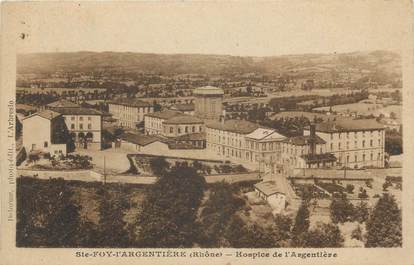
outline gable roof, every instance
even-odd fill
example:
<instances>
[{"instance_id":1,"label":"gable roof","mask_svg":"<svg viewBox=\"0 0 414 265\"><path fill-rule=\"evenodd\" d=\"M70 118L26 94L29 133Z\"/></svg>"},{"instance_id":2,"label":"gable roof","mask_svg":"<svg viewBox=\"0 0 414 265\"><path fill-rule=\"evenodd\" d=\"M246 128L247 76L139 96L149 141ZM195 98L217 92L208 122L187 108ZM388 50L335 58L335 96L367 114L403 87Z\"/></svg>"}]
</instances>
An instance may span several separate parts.
<instances>
[{"instance_id":1,"label":"gable roof","mask_svg":"<svg viewBox=\"0 0 414 265\"><path fill-rule=\"evenodd\" d=\"M206 127L214 129L232 132L242 134L248 134L260 127L258 124L254 123L244 120L227 120L223 122L213 121L206 121Z\"/></svg>"},{"instance_id":2,"label":"gable roof","mask_svg":"<svg viewBox=\"0 0 414 265\"><path fill-rule=\"evenodd\" d=\"M141 146L145 146L152 143L157 141L161 141L161 139L159 137L146 135L139 133L130 133L126 132L128 133L123 133L120 137L121 139Z\"/></svg>"},{"instance_id":3,"label":"gable roof","mask_svg":"<svg viewBox=\"0 0 414 265\"><path fill-rule=\"evenodd\" d=\"M375 119L344 119L335 121L319 123L315 126L316 131L321 132L332 133L337 132L358 131L375 130L380 129L384 129L384 126L376 121Z\"/></svg>"},{"instance_id":4,"label":"gable roof","mask_svg":"<svg viewBox=\"0 0 414 265\"><path fill-rule=\"evenodd\" d=\"M136 98L118 98L107 102L110 104L120 105L134 107L148 107L152 105L149 103Z\"/></svg>"},{"instance_id":5,"label":"gable roof","mask_svg":"<svg viewBox=\"0 0 414 265\"><path fill-rule=\"evenodd\" d=\"M78 108L58 108L54 109L55 111L60 113L64 115L103 115L100 111L94 109L77 107Z\"/></svg>"},{"instance_id":6,"label":"gable roof","mask_svg":"<svg viewBox=\"0 0 414 265\"><path fill-rule=\"evenodd\" d=\"M166 124L200 124L204 122L200 119L194 116L184 114L180 114L182 115L175 116L168 119L163 123Z\"/></svg>"},{"instance_id":7,"label":"gable roof","mask_svg":"<svg viewBox=\"0 0 414 265\"><path fill-rule=\"evenodd\" d=\"M35 116L39 116L46 119L51 120L61 115L61 114L52 110L42 110L44 111L37 112L33 114L23 118L22 120L24 120Z\"/></svg>"},{"instance_id":8,"label":"gable roof","mask_svg":"<svg viewBox=\"0 0 414 265\"><path fill-rule=\"evenodd\" d=\"M279 187L275 181L264 181L254 184L254 187L267 196L269 196L278 193L284 194L283 190Z\"/></svg>"},{"instance_id":9,"label":"gable roof","mask_svg":"<svg viewBox=\"0 0 414 265\"><path fill-rule=\"evenodd\" d=\"M253 139L259 140L266 139L282 139L286 138L286 137L278 133L273 129L268 128L264 128L260 127L262 128L258 128L246 136L247 137Z\"/></svg>"},{"instance_id":10,"label":"gable roof","mask_svg":"<svg viewBox=\"0 0 414 265\"><path fill-rule=\"evenodd\" d=\"M53 102L46 105L47 107L54 108L76 108L81 106L77 104L65 99L60 99L58 100Z\"/></svg>"},{"instance_id":11,"label":"gable roof","mask_svg":"<svg viewBox=\"0 0 414 265\"><path fill-rule=\"evenodd\" d=\"M166 120L176 116L183 115L180 111L166 110L167 111L162 111L150 113L146 114L145 116L157 118Z\"/></svg>"},{"instance_id":12,"label":"gable roof","mask_svg":"<svg viewBox=\"0 0 414 265\"><path fill-rule=\"evenodd\" d=\"M287 143L298 146L308 145L311 138L310 134L305 136L302 136L290 137L282 141L285 143ZM316 135L315 136L316 144L324 144L327 142L323 140L323 139Z\"/></svg>"}]
</instances>

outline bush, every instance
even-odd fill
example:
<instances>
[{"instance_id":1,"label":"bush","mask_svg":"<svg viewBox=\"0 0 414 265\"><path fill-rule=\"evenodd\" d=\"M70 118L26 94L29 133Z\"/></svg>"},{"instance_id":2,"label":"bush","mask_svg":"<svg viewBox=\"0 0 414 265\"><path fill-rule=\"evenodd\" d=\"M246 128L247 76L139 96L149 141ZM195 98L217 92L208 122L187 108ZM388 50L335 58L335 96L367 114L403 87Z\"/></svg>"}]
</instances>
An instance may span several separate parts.
<instances>
[{"instance_id":1,"label":"bush","mask_svg":"<svg viewBox=\"0 0 414 265\"><path fill-rule=\"evenodd\" d=\"M362 231L360 226L358 225L356 229L353 230L351 234L351 238L354 239L362 241L363 237L362 239Z\"/></svg>"},{"instance_id":2,"label":"bush","mask_svg":"<svg viewBox=\"0 0 414 265\"><path fill-rule=\"evenodd\" d=\"M352 194L354 190L355 186L351 184L347 184L346 187L346 192Z\"/></svg>"},{"instance_id":3,"label":"bush","mask_svg":"<svg viewBox=\"0 0 414 265\"><path fill-rule=\"evenodd\" d=\"M354 214L354 207L345 196L339 196L341 197L333 198L333 199L330 206L331 220L332 218L333 223L342 223L353 220Z\"/></svg>"}]
</instances>

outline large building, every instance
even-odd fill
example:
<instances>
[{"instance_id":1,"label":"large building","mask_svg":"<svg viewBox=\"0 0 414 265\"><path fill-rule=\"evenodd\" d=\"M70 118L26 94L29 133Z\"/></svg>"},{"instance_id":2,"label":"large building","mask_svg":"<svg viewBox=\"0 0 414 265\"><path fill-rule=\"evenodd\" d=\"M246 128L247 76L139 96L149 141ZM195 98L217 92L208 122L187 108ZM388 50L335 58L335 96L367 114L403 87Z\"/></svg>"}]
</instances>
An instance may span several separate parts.
<instances>
[{"instance_id":1,"label":"large building","mask_svg":"<svg viewBox=\"0 0 414 265\"><path fill-rule=\"evenodd\" d=\"M277 166L277 161L280 157L280 143L285 137L277 133L275 130L261 127L257 124L243 120L227 120L225 121L211 121L206 123L207 151L220 157L236 163L241 163L253 169L266 173L271 172L275 173Z\"/></svg>"},{"instance_id":2,"label":"large building","mask_svg":"<svg viewBox=\"0 0 414 265\"><path fill-rule=\"evenodd\" d=\"M115 120L116 120L118 125L124 127L136 129L138 125L139 125L144 121L144 117L146 114L154 112L154 107L150 103L133 98L121 98L112 101L108 103L109 114L110 112Z\"/></svg>"},{"instance_id":3,"label":"large building","mask_svg":"<svg viewBox=\"0 0 414 265\"><path fill-rule=\"evenodd\" d=\"M77 148L81 148L88 149L88 148L100 150L101 148L101 142L102 137L101 133L102 129L102 113L94 109L80 107L80 106L72 102L65 100L59 100L46 105L46 108L62 114L64 120L68 131L70 136L74 142Z\"/></svg>"},{"instance_id":4,"label":"large building","mask_svg":"<svg viewBox=\"0 0 414 265\"><path fill-rule=\"evenodd\" d=\"M384 126L379 123L374 119L357 119L353 120L349 119L341 120L316 124L316 134L326 142L326 152L332 153L337 159L337 165L342 167L357 168L370 166L375 167L384 167L384 155L385 133ZM308 128L304 130L304 135L310 135L310 129Z\"/></svg>"},{"instance_id":5,"label":"large building","mask_svg":"<svg viewBox=\"0 0 414 265\"><path fill-rule=\"evenodd\" d=\"M204 86L206 87L201 87L194 89L193 94L195 98L195 115L200 118L205 119L215 120L219 120L223 113L223 101L224 91L220 88L209 86Z\"/></svg>"},{"instance_id":6,"label":"large building","mask_svg":"<svg viewBox=\"0 0 414 265\"><path fill-rule=\"evenodd\" d=\"M62 154L66 154L67 149L66 141L64 133L66 127L62 116L60 113L50 110L44 110L25 117L22 119L23 131L22 138L24 147L27 153L34 151L39 151L52 154L53 155Z\"/></svg>"}]
</instances>

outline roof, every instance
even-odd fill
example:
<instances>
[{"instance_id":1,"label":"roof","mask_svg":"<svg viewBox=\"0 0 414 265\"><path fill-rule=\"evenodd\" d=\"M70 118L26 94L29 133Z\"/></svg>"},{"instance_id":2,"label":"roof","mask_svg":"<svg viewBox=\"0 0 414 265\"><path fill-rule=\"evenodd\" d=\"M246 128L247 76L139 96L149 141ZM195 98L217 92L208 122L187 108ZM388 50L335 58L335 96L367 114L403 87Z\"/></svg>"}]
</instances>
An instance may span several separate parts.
<instances>
[{"instance_id":1,"label":"roof","mask_svg":"<svg viewBox=\"0 0 414 265\"><path fill-rule=\"evenodd\" d=\"M166 110L166 111L155 112L146 114L145 116L157 118L166 120L179 115L184 115L181 112L177 111L170 110Z\"/></svg>"},{"instance_id":2,"label":"roof","mask_svg":"<svg viewBox=\"0 0 414 265\"><path fill-rule=\"evenodd\" d=\"M250 133L251 134L246 135L246 137L253 139L261 140L266 138L271 139L276 139L278 138L283 139L286 137L276 132L275 130L266 128L257 128L257 129Z\"/></svg>"},{"instance_id":3,"label":"roof","mask_svg":"<svg viewBox=\"0 0 414 265\"><path fill-rule=\"evenodd\" d=\"M284 194L284 193L281 189L276 183L275 181L263 181L256 184L254 184L254 187L267 196L274 195L272 194L280 193Z\"/></svg>"},{"instance_id":4,"label":"roof","mask_svg":"<svg viewBox=\"0 0 414 265\"><path fill-rule=\"evenodd\" d=\"M175 105L171 106L171 109L181 111L194 111L195 109L195 108L194 104L190 103L191 104L173 104Z\"/></svg>"},{"instance_id":5,"label":"roof","mask_svg":"<svg viewBox=\"0 0 414 265\"><path fill-rule=\"evenodd\" d=\"M209 86L205 86L203 87L199 87L193 90L193 94L196 95L224 95L224 93L223 89L217 87Z\"/></svg>"},{"instance_id":6,"label":"roof","mask_svg":"<svg viewBox=\"0 0 414 265\"><path fill-rule=\"evenodd\" d=\"M87 108L83 108L80 107L76 108L58 108L54 109L55 111L60 113L64 115L101 115L103 114L99 111L94 109Z\"/></svg>"},{"instance_id":7,"label":"roof","mask_svg":"<svg viewBox=\"0 0 414 265\"><path fill-rule=\"evenodd\" d=\"M205 133L190 133L192 134L187 134L179 136L174 138L174 140L183 141L189 141L202 140L206 140L206 137Z\"/></svg>"},{"instance_id":8,"label":"roof","mask_svg":"<svg viewBox=\"0 0 414 265\"><path fill-rule=\"evenodd\" d=\"M204 122L200 119L194 116L183 114L176 116L170 118L165 121L164 120L164 124L189 124L202 123Z\"/></svg>"},{"instance_id":9,"label":"roof","mask_svg":"<svg viewBox=\"0 0 414 265\"><path fill-rule=\"evenodd\" d=\"M325 153L321 154L308 154L300 156L305 160L305 161L310 163L319 162L333 162L337 160L337 159L334 154L328 153Z\"/></svg>"},{"instance_id":10,"label":"roof","mask_svg":"<svg viewBox=\"0 0 414 265\"><path fill-rule=\"evenodd\" d=\"M214 129L232 132L242 134L248 134L260 127L258 124L254 123L244 120L227 120L223 122L215 121L207 121L206 123L206 127Z\"/></svg>"},{"instance_id":11,"label":"roof","mask_svg":"<svg viewBox=\"0 0 414 265\"><path fill-rule=\"evenodd\" d=\"M60 100L55 101L46 105L47 107L54 108L75 108L80 107L79 105L68 100L64 99L60 99Z\"/></svg>"},{"instance_id":12,"label":"roof","mask_svg":"<svg viewBox=\"0 0 414 265\"><path fill-rule=\"evenodd\" d=\"M109 101L109 104L113 104L126 106L135 107L148 107L152 105L149 103L136 98L119 98Z\"/></svg>"},{"instance_id":13,"label":"roof","mask_svg":"<svg viewBox=\"0 0 414 265\"><path fill-rule=\"evenodd\" d=\"M340 120L328 122L325 122L316 124L316 131L321 132L333 133L334 132L360 131L369 130L384 129L384 126L378 122L374 119L343 119L345 120Z\"/></svg>"},{"instance_id":14,"label":"roof","mask_svg":"<svg viewBox=\"0 0 414 265\"><path fill-rule=\"evenodd\" d=\"M299 146L308 145L311 138L312 137L308 135L306 136L302 136L290 137L284 140L283 142ZM315 137L316 143L317 144L324 144L327 142L323 140L323 139L316 135Z\"/></svg>"},{"instance_id":15,"label":"roof","mask_svg":"<svg viewBox=\"0 0 414 265\"><path fill-rule=\"evenodd\" d=\"M30 105L24 104L16 104L16 110L26 110L24 111L36 110L36 107Z\"/></svg>"},{"instance_id":16,"label":"roof","mask_svg":"<svg viewBox=\"0 0 414 265\"><path fill-rule=\"evenodd\" d=\"M23 118L22 120L24 120L30 118L34 116L39 116L46 119L51 120L61 115L61 114L52 110L42 110L44 111L37 112L33 114Z\"/></svg>"},{"instance_id":17,"label":"roof","mask_svg":"<svg viewBox=\"0 0 414 265\"><path fill-rule=\"evenodd\" d=\"M136 144L143 146L145 146L154 142L159 141L160 141L160 138L159 137L146 135L139 133L123 133L120 137L122 140Z\"/></svg>"}]
</instances>

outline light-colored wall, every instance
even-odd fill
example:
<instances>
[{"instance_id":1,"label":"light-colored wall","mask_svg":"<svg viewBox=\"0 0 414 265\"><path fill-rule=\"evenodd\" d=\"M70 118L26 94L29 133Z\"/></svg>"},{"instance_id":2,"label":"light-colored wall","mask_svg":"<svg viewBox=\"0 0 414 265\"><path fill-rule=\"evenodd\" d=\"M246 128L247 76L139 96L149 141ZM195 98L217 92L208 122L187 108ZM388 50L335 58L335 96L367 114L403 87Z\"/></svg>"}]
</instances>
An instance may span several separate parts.
<instances>
[{"instance_id":1,"label":"light-colored wall","mask_svg":"<svg viewBox=\"0 0 414 265\"><path fill-rule=\"evenodd\" d=\"M66 144L51 144L51 121L42 117L36 115L29 118L23 120L23 130L22 134L23 142L26 152L30 152L35 144L35 150L40 150L46 152L50 152L52 155L56 153L61 153L66 154ZM45 147L45 143L47 143L47 147Z\"/></svg>"},{"instance_id":2,"label":"light-colored wall","mask_svg":"<svg viewBox=\"0 0 414 265\"><path fill-rule=\"evenodd\" d=\"M76 133L77 137L80 132L82 132L85 134L89 132L93 133L92 143L101 144L101 139L102 121L100 115L63 115L66 125L70 133ZM82 126L84 128L81 128L81 124Z\"/></svg>"},{"instance_id":3,"label":"light-colored wall","mask_svg":"<svg viewBox=\"0 0 414 265\"><path fill-rule=\"evenodd\" d=\"M192 124L163 124L162 136L163 135L169 137L175 137L188 134L195 133L203 132L204 130L204 124L196 123Z\"/></svg>"},{"instance_id":4,"label":"light-colored wall","mask_svg":"<svg viewBox=\"0 0 414 265\"><path fill-rule=\"evenodd\" d=\"M349 167L360 167L367 166L384 167L385 139L385 130L381 130L363 131L335 133L328 133L316 132L316 134L327 142L326 147L326 151L334 154L338 158L338 162L343 165L347 165ZM305 130L304 134L309 136L309 130ZM372 153L372 159L370 158ZM365 160L363 159L365 154Z\"/></svg>"},{"instance_id":5,"label":"light-colored wall","mask_svg":"<svg viewBox=\"0 0 414 265\"><path fill-rule=\"evenodd\" d=\"M109 113L113 114L113 118L114 118L118 120L118 125L130 128L135 128L137 123L143 121L144 121L144 116L145 114L154 112L153 108L152 106L144 107L138 107L128 106L111 103L109 103L108 106Z\"/></svg>"}]
</instances>

